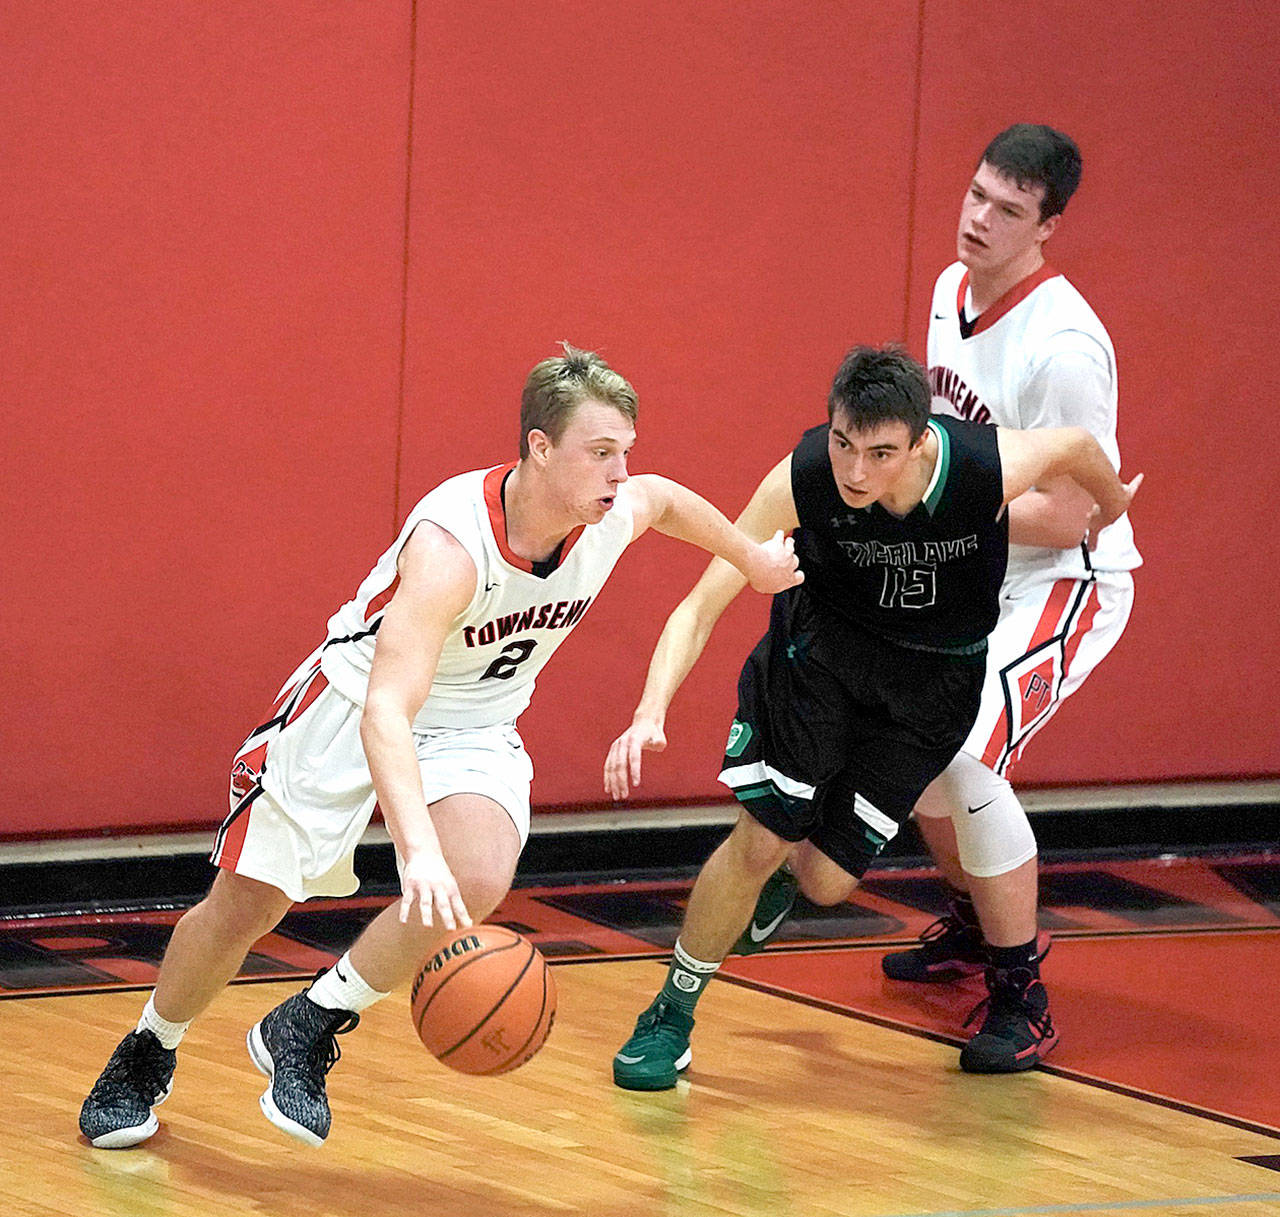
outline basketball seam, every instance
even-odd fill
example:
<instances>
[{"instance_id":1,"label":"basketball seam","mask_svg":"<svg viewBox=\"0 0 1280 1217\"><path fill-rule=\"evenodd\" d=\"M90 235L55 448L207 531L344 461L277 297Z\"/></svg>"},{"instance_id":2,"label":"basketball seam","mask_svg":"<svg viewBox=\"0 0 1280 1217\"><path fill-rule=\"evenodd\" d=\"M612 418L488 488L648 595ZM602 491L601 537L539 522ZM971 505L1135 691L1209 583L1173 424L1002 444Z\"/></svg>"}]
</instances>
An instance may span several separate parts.
<instances>
[{"instance_id":1,"label":"basketball seam","mask_svg":"<svg viewBox=\"0 0 1280 1217\"><path fill-rule=\"evenodd\" d=\"M484 1024L503 1004L523 979L532 963L537 950L526 940L525 945L529 946L530 953L520 971L497 1002L490 1008L476 1025L453 1045L437 1054L437 1059L443 1060L473 1037ZM449 979L455 978L464 969L460 967ZM487 954L496 954L496 950Z\"/></svg>"},{"instance_id":2,"label":"basketball seam","mask_svg":"<svg viewBox=\"0 0 1280 1217\"><path fill-rule=\"evenodd\" d=\"M482 959L519 946L522 940L519 935L513 935L512 941L500 946L493 947L466 960L456 968L442 984L433 991L423 1004L416 1018L416 1029L420 1037L422 1025L431 1004L443 989L445 984L468 967Z\"/></svg>"},{"instance_id":3,"label":"basketball seam","mask_svg":"<svg viewBox=\"0 0 1280 1217\"><path fill-rule=\"evenodd\" d=\"M491 1076L499 1074L515 1067L526 1059L522 1055L537 1036L548 1010L548 993L551 976L549 969L544 966L543 973L543 988L541 1009L533 1028L526 1040L507 1062L485 1071L481 1076ZM551 1023L550 1019L539 1045L549 1036Z\"/></svg>"}]
</instances>

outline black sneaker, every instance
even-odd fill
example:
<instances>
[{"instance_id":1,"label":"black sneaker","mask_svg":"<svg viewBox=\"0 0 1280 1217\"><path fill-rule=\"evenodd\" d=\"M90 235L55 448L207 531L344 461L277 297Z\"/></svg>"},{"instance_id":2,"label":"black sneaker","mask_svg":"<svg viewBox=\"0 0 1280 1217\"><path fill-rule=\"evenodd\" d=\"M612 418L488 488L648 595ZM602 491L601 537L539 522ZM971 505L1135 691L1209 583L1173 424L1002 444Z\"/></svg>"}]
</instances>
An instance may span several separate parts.
<instances>
[{"instance_id":1,"label":"black sneaker","mask_svg":"<svg viewBox=\"0 0 1280 1217\"><path fill-rule=\"evenodd\" d=\"M980 927L965 922L951 909L922 932L920 946L909 950L889 953L882 957L881 964L884 974L891 979L927 983L947 982L978 974L984 971L989 961L985 942Z\"/></svg>"},{"instance_id":2,"label":"black sneaker","mask_svg":"<svg viewBox=\"0 0 1280 1217\"><path fill-rule=\"evenodd\" d=\"M964 1025L969 1026L985 1008L985 1017L978 1032L961 1051L960 1064L964 1071L972 1073L1011 1073L1033 1068L1059 1042L1049 1014L1049 1000L1043 983L1026 968L999 969L989 968L985 974L989 995L973 1009Z\"/></svg>"},{"instance_id":3,"label":"black sneaker","mask_svg":"<svg viewBox=\"0 0 1280 1217\"><path fill-rule=\"evenodd\" d=\"M116 1149L130 1147L147 1139L158 1130L158 1120L152 1109L167 1098L171 1091L176 1059L176 1051L164 1048L153 1032L134 1030L120 1042L82 1105L79 1120L80 1130L95 1148Z\"/></svg>"},{"instance_id":4,"label":"black sneaker","mask_svg":"<svg viewBox=\"0 0 1280 1217\"><path fill-rule=\"evenodd\" d=\"M763 886L750 922L731 950L731 954L748 955L762 951L765 945L775 937L794 906L799 890L798 882L792 873L784 866L770 876Z\"/></svg>"},{"instance_id":5,"label":"black sneaker","mask_svg":"<svg viewBox=\"0 0 1280 1217\"><path fill-rule=\"evenodd\" d=\"M311 1001L304 990L281 1003L250 1029L247 1039L248 1050L257 1068L271 1080L259 1102L264 1114L277 1128L312 1146L320 1146L329 1133L331 1118L325 1087L325 1077L341 1056L335 1037L354 1029L361 1019L354 1011L328 1009Z\"/></svg>"}]
</instances>

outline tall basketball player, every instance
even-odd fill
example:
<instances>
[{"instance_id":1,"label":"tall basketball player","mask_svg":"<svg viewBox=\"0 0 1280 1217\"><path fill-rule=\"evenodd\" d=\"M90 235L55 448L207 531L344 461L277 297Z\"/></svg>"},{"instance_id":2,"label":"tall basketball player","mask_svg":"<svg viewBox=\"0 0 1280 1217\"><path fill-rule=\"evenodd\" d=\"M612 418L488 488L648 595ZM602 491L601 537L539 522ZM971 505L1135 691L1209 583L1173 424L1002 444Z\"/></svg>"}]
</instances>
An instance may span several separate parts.
<instances>
[{"instance_id":1,"label":"tall basketball player","mask_svg":"<svg viewBox=\"0 0 1280 1217\"><path fill-rule=\"evenodd\" d=\"M984 1021L961 1053L961 1066L971 1072L1010 1072L1032 1067L1056 1040L1039 966L1048 941L1037 942L1037 847L1028 819L1008 779L1025 746L1113 648L1125 627L1133 603L1133 571L1141 562L1126 515L1100 530L1092 529L1093 500L1077 485L1059 477L1038 484L1009 504L1009 561L998 621L991 635L980 712L961 752L916 804L916 821L951 889L949 909L918 949L886 955L883 970L894 979L934 983L984 971L990 996ZM1046 126L1018 124L998 134L984 151L964 197L957 234L957 259L935 282L928 336L928 362L935 412L1016 429L1081 427L1093 434L1118 469L1116 359L1107 331L1076 288L1046 263L1044 249L1080 179L1082 160L1073 140Z\"/></svg>"}]
</instances>

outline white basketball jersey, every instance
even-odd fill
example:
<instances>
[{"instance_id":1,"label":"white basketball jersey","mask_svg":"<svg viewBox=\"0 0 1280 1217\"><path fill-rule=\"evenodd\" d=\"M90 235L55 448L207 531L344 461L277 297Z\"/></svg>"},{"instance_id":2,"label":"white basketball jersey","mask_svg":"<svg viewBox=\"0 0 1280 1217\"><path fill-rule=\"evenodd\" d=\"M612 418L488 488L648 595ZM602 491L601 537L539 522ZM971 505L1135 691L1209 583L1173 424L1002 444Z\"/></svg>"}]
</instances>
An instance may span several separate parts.
<instances>
[{"instance_id":1,"label":"white basketball jersey","mask_svg":"<svg viewBox=\"0 0 1280 1217\"><path fill-rule=\"evenodd\" d=\"M415 729L488 726L514 721L529 703L538 673L589 607L633 536L633 514L627 485L620 485L613 506L601 522L577 528L564 541L558 566L544 577L534 574L532 564L508 549L501 486L513 464L458 475L430 491L410 513L395 543L383 554L354 597L330 619L321 667L331 683L351 701L364 705L378 628L398 583L397 558L415 527L427 520L450 532L472 558L477 572L476 590L469 605L457 618L444 643L429 696L415 720Z\"/></svg>"},{"instance_id":2,"label":"white basketball jersey","mask_svg":"<svg viewBox=\"0 0 1280 1217\"><path fill-rule=\"evenodd\" d=\"M963 337L959 318L968 294L968 271L959 261L942 272L935 285L926 345L934 411L1010 428L1083 426L1094 435L1117 470L1121 466L1116 434L1117 384L1115 354L1107 331L1080 293L1061 275L1046 266L1023 281L975 319L969 337ZM1061 550L1010 544L1008 577L1083 578L1089 572L1080 548ZM1096 571L1126 571L1141 565L1127 514L1104 530L1088 560ZM1078 403L1059 381L1055 394L1054 359L1065 365L1093 370L1089 383L1103 386Z\"/></svg>"}]
</instances>

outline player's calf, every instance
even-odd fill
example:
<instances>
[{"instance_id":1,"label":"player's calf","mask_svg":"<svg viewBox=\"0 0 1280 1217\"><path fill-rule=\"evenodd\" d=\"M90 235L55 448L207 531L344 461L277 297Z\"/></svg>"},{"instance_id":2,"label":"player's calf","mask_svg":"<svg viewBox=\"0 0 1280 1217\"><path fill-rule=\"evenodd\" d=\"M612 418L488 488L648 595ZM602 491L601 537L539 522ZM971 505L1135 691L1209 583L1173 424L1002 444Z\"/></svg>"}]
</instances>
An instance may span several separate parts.
<instances>
[{"instance_id":1,"label":"player's calf","mask_svg":"<svg viewBox=\"0 0 1280 1217\"><path fill-rule=\"evenodd\" d=\"M746 955L760 952L778 933L793 908L799 889L798 880L784 865L765 881L750 922L733 946L731 953Z\"/></svg>"}]
</instances>

